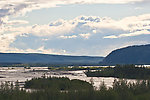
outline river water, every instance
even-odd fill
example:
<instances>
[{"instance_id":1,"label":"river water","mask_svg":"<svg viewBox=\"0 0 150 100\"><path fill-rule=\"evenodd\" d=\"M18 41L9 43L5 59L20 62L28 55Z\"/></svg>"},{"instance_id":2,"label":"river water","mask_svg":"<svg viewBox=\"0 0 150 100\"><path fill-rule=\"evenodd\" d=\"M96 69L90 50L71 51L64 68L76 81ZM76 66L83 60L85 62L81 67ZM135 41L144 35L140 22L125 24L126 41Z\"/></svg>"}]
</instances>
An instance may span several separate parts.
<instances>
[{"instance_id":1,"label":"river water","mask_svg":"<svg viewBox=\"0 0 150 100\"><path fill-rule=\"evenodd\" d=\"M0 82L6 82L4 81L14 82L19 81L21 83L20 86L23 87L25 81L28 80L29 80L33 78L42 77L43 75L47 76L60 77L68 77L70 79L76 79L83 80L89 82L93 82L93 84L97 90L99 88L100 84L102 84L103 81L107 87L111 87L113 83L115 78L111 77L88 77L84 74L84 70L76 71L51 71L47 69L49 68L45 67L33 67L30 69L26 69L22 67L0 67ZM134 80L127 80L130 81L136 81Z\"/></svg>"}]
</instances>

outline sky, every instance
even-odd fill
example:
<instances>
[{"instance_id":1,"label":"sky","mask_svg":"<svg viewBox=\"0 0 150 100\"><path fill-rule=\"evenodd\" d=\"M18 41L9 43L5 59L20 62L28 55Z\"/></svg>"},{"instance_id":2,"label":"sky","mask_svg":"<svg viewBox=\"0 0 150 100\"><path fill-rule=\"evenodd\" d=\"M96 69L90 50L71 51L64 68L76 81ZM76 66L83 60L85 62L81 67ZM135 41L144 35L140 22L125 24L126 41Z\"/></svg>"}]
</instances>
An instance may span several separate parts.
<instances>
[{"instance_id":1,"label":"sky","mask_svg":"<svg viewBox=\"0 0 150 100\"><path fill-rule=\"evenodd\" d=\"M55 54L62 55L93 56L106 56L112 51L116 49L128 46L135 45L141 45L150 44L150 0L0 0L0 52L5 53L34 53Z\"/></svg>"}]
</instances>

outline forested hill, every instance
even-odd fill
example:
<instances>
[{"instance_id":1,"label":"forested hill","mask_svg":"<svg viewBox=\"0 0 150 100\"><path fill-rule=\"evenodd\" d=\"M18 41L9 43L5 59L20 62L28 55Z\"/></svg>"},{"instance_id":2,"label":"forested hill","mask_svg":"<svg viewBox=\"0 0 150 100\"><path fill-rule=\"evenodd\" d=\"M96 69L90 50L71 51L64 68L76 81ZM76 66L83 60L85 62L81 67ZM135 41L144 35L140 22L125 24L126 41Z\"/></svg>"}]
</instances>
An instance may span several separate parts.
<instances>
[{"instance_id":1,"label":"forested hill","mask_svg":"<svg viewBox=\"0 0 150 100\"><path fill-rule=\"evenodd\" d=\"M29 53L0 53L0 64L4 64L11 63L11 64L16 63L30 63L34 64L35 63L50 64L98 64L100 60L101 62L103 59L103 57L99 57L83 56L74 56L58 55L43 54Z\"/></svg>"},{"instance_id":2,"label":"forested hill","mask_svg":"<svg viewBox=\"0 0 150 100\"><path fill-rule=\"evenodd\" d=\"M105 58L102 63L105 64L109 65L122 64L150 64L150 45L140 45L136 46L131 46L119 49L113 51L107 56Z\"/></svg>"}]
</instances>

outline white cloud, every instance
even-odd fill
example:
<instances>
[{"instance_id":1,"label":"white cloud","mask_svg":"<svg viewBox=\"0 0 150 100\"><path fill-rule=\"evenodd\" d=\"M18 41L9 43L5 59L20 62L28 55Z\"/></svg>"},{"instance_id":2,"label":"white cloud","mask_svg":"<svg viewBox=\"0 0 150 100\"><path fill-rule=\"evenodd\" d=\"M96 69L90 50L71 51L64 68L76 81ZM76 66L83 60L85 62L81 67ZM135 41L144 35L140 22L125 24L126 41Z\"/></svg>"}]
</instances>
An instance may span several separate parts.
<instances>
[{"instance_id":1,"label":"white cloud","mask_svg":"<svg viewBox=\"0 0 150 100\"><path fill-rule=\"evenodd\" d=\"M9 48L11 43L13 43L16 38L16 36L19 34L15 33L13 34L0 34L0 51L5 51Z\"/></svg>"},{"instance_id":2,"label":"white cloud","mask_svg":"<svg viewBox=\"0 0 150 100\"><path fill-rule=\"evenodd\" d=\"M55 7L65 4L74 4L78 3L83 4L103 3L112 4L118 4L138 2L147 1L145 0L106 0L77 0L79 1L73 0L63 0L65 1L59 0L20 0L5 0L0 1L0 26L6 25L4 26L6 27L7 25L22 24L26 24L29 22L22 20L9 20L9 17L23 15L27 12L38 9L46 8ZM50 27L47 25L36 25L33 27L28 27L24 28L28 31L27 33L31 33L41 36L45 35L46 36L52 34L63 33L68 33L75 28L75 24L70 23L73 22L77 24L75 21L76 19L78 22L79 18L78 16L74 21L67 21L61 20L54 22L52 26ZM91 27L109 28L120 29L120 28L125 30L129 28L126 24L121 24L124 23L120 21L116 21L109 18L101 18L94 16L89 17L83 16L85 17L81 17L80 22L84 22ZM136 21L133 16L133 21L130 17L130 19L132 22ZM94 33L97 31L95 30L92 32ZM127 21L127 20L125 21L130 22L129 20ZM24 29L23 28L19 27L22 29ZM122 26L123 28L120 27ZM122 21L124 21L123 19ZM103 22L100 22L101 21Z\"/></svg>"},{"instance_id":3,"label":"white cloud","mask_svg":"<svg viewBox=\"0 0 150 100\"><path fill-rule=\"evenodd\" d=\"M121 34L117 36L113 35L109 36L105 36L104 38L117 38L128 37L141 35L145 34L149 34L150 36L150 31L144 30L140 31L137 31L132 33L122 34Z\"/></svg>"},{"instance_id":4,"label":"white cloud","mask_svg":"<svg viewBox=\"0 0 150 100\"><path fill-rule=\"evenodd\" d=\"M87 39L92 35L89 33L85 33L87 34L79 34L80 36L86 39Z\"/></svg>"},{"instance_id":5,"label":"white cloud","mask_svg":"<svg viewBox=\"0 0 150 100\"><path fill-rule=\"evenodd\" d=\"M145 8L142 7L136 7L135 10L141 10Z\"/></svg>"},{"instance_id":6,"label":"white cloud","mask_svg":"<svg viewBox=\"0 0 150 100\"><path fill-rule=\"evenodd\" d=\"M43 46L37 49L28 49L24 50L24 52L29 53L37 53L50 54L58 54L56 55L61 54L66 54L66 50L62 50L50 49L45 49L45 47Z\"/></svg>"},{"instance_id":7,"label":"white cloud","mask_svg":"<svg viewBox=\"0 0 150 100\"><path fill-rule=\"evenodd\" d=\"M0 3L0 25L4 23L3 20L5 17L14 16L24 15L27 12L29 12L33 10L45 8L57 7L61 5L74 4L122 4L138 2L147 1L145 0L77 0L79 1L75 0L1 0Z\"/></svg>"},{"instance_id":8,"label":"white cloud","mask_svg":"<svg viewBox=\"0 0 150 100\"><path fill-rule=\"evenodd\" d=\"M76 36L75 35L71 36L65 36L63 37L63 35L67 34L74 33L77 31L75 30L82 31L86 31L86 32L90 29L86 30L88 29L83 30L85 27L86 29L86 24L89 23L96 23L100 22L100 17L92 16L81 16L77 17L71 20L58 20L47 25L48 24L42 25L37 25L22 27L12 27L10 26L4 29L6 30L3 31L7 32L8 31L13 32L17 32L21 34L24 33L33 34L33 35L41 37L42 36L62 36L61 38L76 38ZM88 34L83 34L83 35L81 34L82 37L86 36L87 37L91 35ZM95 33L98 32L94 29L92 29L91 32ZM27 22L21 21L19 22L23 22L25 23ZM78 36L78 33L77 34Z\"/></svg>"},{"instance_id":9,"label":"white cloud","mask_svg":"<svg viewBox=\"0 0 150 100\"><path fill-rule=\"evenodd\" d=\"M97 33L97 31L95 30L91 31L94 33Z\"/></svg>"},{"instance_id":10,"label":"white cloud","mask_svg":"<svg viewBox=\"0 0 150 100\"><path fill-rule=\"evenodd\" d=\"M120 20L114 20L110 18L106 17L100 18L102 17L94 16L79 16L71 20L58 20L49 24L42 25L38 25L19 27L8 26L2 25L0 28L0 46L1 44L0 50L4 52L4 51L9 52L7 51L13 52L17 51L27 52L31 51L32 52L37 51L35 52L39 51L43 53L48 53L48 51L47 49L40 50L36 49L36 50L31 48L31 49L22 50L22 49L13 48L9 45L11 44L16 40L17 36L25 37L29 37L31 35L41 39L41 40L43 43L51 39L59 39L56 37L59 37L61 39L65 39L82 38L87 40L91 37L93 36L94 38L98 36L100 36L99 39L106 38L119 38L135 36L146 34L150 34L150 14L146 14L144 15L127 17ZM18 22L23 23L27 23L28 22L20 21L19 21ZM52 50L48 50L52 52L56 51L52 49L51 49ZM10 22L6 20L5 23ZM15 21L11 23L13 24L13 23L17 22L17 21ZM61 52L60 51L62 50L55 50Z\"/></svg>"},{"instance_id":11,"label":"white cloud","mask_svg":"<svg viewBox=\"0 0 150 100\"><path fill-rule=\"evenodd\" d=\"M109 36L102 37L104 38L111 38L109 39L119 38L117 36L113 35Z\"/></svg>"},{"instance_id":12,"label":"white cloud","mask_svg":"<svg viewBox=\"0 0 150 100\"><path fill-rule=\"evenodd\" d=\"M36 36L42 37L49 36L56 36L62 38L76 38L78 35L82 37L87 39L95 33L99 33L103 34L104 32L107 36L103 37L106 38L118 38L130 36L135 36L149 33L150 25L150 14L146 14L144 15L127 17L120 20L114 20L110 18L106 17L103 18L95 16L80 16L75 18L71 20L58 20L47 25L37 25L22 27L10 27L12 26L6 27L1 27L1 33L7 32L18 33L16 34L21 35L24 33L28 34L32 34ZM108 34L107 30L110 30L111 34L113 33L113 35L107 35ZM18 21L18 23L28 23L25 21ZM17 21L15 21L11 23L17 23ZM71 34L74 33L73 35ZM107 32L107 34L106 33Z\"/></svg>"},{"instance_id":13,"label":"white cloud","mask_svg":"<svg viewBox=\"0 0 150 100\"><path fill-rule=\"evenodd\" d=\"M24 15L28 12L39 9L45 8L58 7L62 5L75 4L123 4L140 2L149 2L149 0L77 0L25 0L0 0L0 43L1 47L0 48L0 52L30 52L51 53L65 53L65 50L45 49L42 47L35 50L36 49L28 49L24 50L10 47L10 44L14 42L15 41L17 36L26 37L30 34L40 37L47 37L56 36L65 39L70 38L70 39L74 38L81 37L85 39L89 39L91 36L99 34L105 34L107 35L103 38L120 38L124 37L135 36L145 34L149 34L150 24L150 14L144 14L146 15L128 17L120 20L114 20L110 18L104 17L106 18L102 18L95 16L80 16L74 19L70 20L59 20L48 25L39 25L20 27L13 27L13 25L27 24L30 23L24 20L10 20L10 17L16 17ZM112 34L113 32L113 35L108 35L108 34L107 30L111 30ZM47 41L49 39L45 38L47 39L43 39L43 41ZM140 8L135 8L138 9L142 9ZM83 33L85 34L80 34Z\"/></svg>"},{"instance_id":14,"label":"white cloud","mask_svg":"<svg viewBox=\"0 0 150 100\"><path fill-rule=\"evenodd\" d=\"M49 39L46 38L42 39L42 41L49 41L47 40Z\"/></svg>"},{"instance_id":15,"label":"white cloud","mask_svg":"<svg viewBox=\"0 0 150 100\"><path fill-rule=\"evenodd\" d=\"M71 35L73 36L60 36L60 38L64 39L68 39L77 38L77 36L75 35Z\"/></svg>"},{"instance_id":16,"label":"white cloud","mask_svg":"<svg viewBox=\"0 0 150 100\"><path fill-rule=\"evenodd\" d=\"M64 24L57 26L42 25L36 25L29 29L31 30L28 30L28 33L31 33L38 36L47 36L61 34L65 34L70 32L70 31L76 26L68 23L64 23Z\"/></svg>"},{"instance_id":17,"label":"white cloud","mask_svg":"<svg viewBox=\"0 0 150 100\"><path fill-rule=\"evenodd\" d=\"M11 20L13 21L9 21L5 24L9 25L13 25L24 24L28 24L30 22L23 20Z\"/></svg>"},{"instance_id":18,"label":"white cloud","mask_svg":"<svg viewBox=\"0 0 150 100\"><path fill-rule=\"evenodd\" d=\"M140 31L138 31L131 33L126 34L122 34L118 36L119 38L123 37L136 36L144 34L150 34L150 31L144 30Z\"/></svg>"},{"instance_id":19,"label":"white cloud","mask_svg":"<svg viewBox=\"0 0 150 100\"><path fill-rule=\"evenodd\" d=\"M104 21L102 18L101 22L95 23L96 22L90 23L85 24L93 28L95 28L99 30L104 30L102 29L109 30L111 29L112 31L111 35L113 33L115 34L108 36L103 37L106 38L118 38L132 36L136 36L144 34L149 34L150 32L150 14L143 14L145 15L135 16L127 17L120 20L113 20L109 18L106 18ZM120 31L118 30L122 30L122 33L118 33ZM102 31L100 32L104 33L106 32ZM118 34L120 35L115 35ZM114 32L118 32L116 33Z\"/></svg>"},{"instance_id":20,"label":"white cloud","mask_svg":"<svg viewBox=\"0 0 150 100\"><path fill-rule=\"evenodd\" d=\"M150 14L143 14L145 15L135 16L127 17L120 20L114 20L110 18L101 18L101 22L97 23L87 23L88 26L98 28L102 28L100 29L104 28L108 28L118 30L116 29L120 30L118 29L122 30L127 31L131 30L129 31L134 31L138 29L144 29L142 28L146 29L150 27L149 24L150 26Z\"/></svg>"},{"instance_id":21,"label":"white cloud","mask_svg":"<svg viewBox=\"0 0 150 100\"><path fill-rule=\"evenodd\" d=\"M49 49L45 49L43 45L42 47L35 49L29 49L31 48L27 49L21 49L10 47L11 48L0 49L0 52L9 53L36 53L49 54L54 54L58 55L67 54L66 51L67 50L63 50Z\"/></svg>"}]
</instances>

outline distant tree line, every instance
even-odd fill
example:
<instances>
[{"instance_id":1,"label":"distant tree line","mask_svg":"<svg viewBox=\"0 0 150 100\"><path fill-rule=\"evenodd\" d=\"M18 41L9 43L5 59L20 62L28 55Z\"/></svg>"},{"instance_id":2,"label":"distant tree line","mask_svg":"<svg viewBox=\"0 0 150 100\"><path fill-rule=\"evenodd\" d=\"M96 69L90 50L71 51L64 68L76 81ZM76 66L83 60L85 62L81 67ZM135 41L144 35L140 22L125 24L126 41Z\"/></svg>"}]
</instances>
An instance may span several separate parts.
<instances>
[{"instance_id":1,"label":"distant tree line","mask_svg":"<svg viewBox=\"0 0 150 100\"><path fill-rule=\"evenodd\" d=\"M67 71L72 71L85 70L100 70L102 68L100 67L95 66L91 67L77 66L73 66L69 67L48 67L49 70L54 70Z\"/></svg>"},{"instance_id":2,"label":"distant tree line","mask_svg":"<svg viewBox=\"0 0 150 100\"><path fill-rule=\"evenodd\" d=\"M113 77L120 78L135 79L150 79L150 68L142 67L144 66L129 65L117 65L113 68L111 67L103 68L102 70L92 71L88 70L87 72L84 73L89 77Z\"/></svg>"},{"instance_id":3,"label":"distant tree line","mask_svg":"<svg viewBox=\"0 0 150 100\"><path fill-rule=\"evenodd\" d=\"M99 64L62 64L56 63L56 64L42 63L0 63L0 67L60 67L64 66L62 67L75 66L99 66Z\"/></svg>"},{"instance_id":4,"label":"distant tree line","mask_svg":"<svg viewBox=\"0 0 150 100\"><path fill-rule=\"evenodd\" d=\"M68 65L60 64L48 64L44 63L46 64L42 63L15 63L17 64L10 63L6 63L4 64L0 64L0 67L57 67L66 66Z\"/></svg>"}]
</instances>

